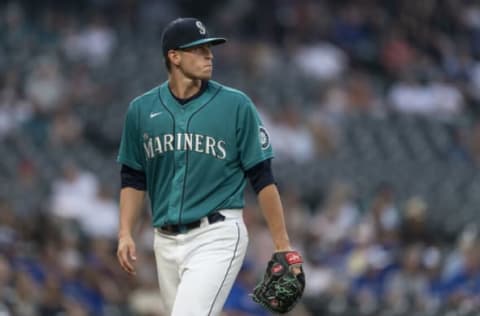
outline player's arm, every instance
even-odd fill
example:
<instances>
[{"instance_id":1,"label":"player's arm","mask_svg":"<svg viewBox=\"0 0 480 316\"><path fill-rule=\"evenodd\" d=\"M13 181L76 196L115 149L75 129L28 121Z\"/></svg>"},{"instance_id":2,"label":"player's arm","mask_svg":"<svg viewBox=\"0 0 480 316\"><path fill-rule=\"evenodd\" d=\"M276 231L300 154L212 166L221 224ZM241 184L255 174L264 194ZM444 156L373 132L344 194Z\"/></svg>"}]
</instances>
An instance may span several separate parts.
<instances>
[{"instance_id":1,"label":"player's arm","mask_svg":"<svg viewBox=\"0 0 480 316\"><path fill-rule=\"evenodd\" d=\"M278 190L276 184L270 184L261 190L258 195L259 204L264 216L273 239L275 251L284 251L291 250L289 239L286 229L283 210Z\"/></svg>"},{"instance_id":2,"label":"player's arm","mask_svg":"<svg viewBox=\"0 0 480 316\"><path fill-rule=\"evenodd\" d=\"M133 263L136 259L136 251L135 242L133 241L132 232L144 202L146 186L145 175L144 173L131 168L125 165L122 165L121 176L122 188L120 192L120 213L118 239L117 257L122 268L128 273L134 275L135 273L135 268Z\"/></svg>"},{"instance_id":3,"label":"player's arm","mask_svg":"<svg viewBox=\"0 0 480 316\"><path fill-rule=\"evenodd\" d=\"M270 165L270 159L254 166L253 170L246 171L254 189L257 193L259 203L273 240L275 248L275 252L270 260L265 274L262 280L255 286L252 297L254 301L274 312L283 314L289 311L295 306L302 295L305 287L305 277L302 266L302 259L299 253L291 249L284 218L284 212L279 193L276 185L274 181ZM278 271L273 274L273 267L281 266L285 268ZM296 277L293 280L292 275Z\"/></svg>"},{"instance_id":4,"label":"player's arm","mask_svg":"<svg viewBox=\"0 0 480 316\"><path fill-rule=\"evenodd\" d=\"M288 234L286 228L284 217L284 212L280 197L273 175L271 167L271 160L268 159L256 165L247 171L246 173L254 190L257 194L258 202L269 229L275 247L275 251L284 251L291 250Z\"/></svg>"}]
</instances>

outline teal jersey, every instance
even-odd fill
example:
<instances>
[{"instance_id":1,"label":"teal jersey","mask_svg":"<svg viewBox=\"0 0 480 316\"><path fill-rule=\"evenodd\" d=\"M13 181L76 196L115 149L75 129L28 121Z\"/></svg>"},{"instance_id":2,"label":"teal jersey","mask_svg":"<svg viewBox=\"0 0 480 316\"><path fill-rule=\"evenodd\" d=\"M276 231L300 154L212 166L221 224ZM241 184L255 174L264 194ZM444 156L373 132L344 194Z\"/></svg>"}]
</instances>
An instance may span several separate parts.
<instances>
[{"instance_id":1,"label":"teal jersey","mask_svg":"<svg viewBox=\"0 0 480 316\"><path fill-rule=\"evenodd\" d=\"M136 98L131 103L127 112L117 161L145 173L148 193L151 203L153 226L158 227L168 224L183 224L195 221L216 210L234 208L244 208L244 190L246 182L245 171L262 161L274 157L267 132L263 126L254 104L244 93L209 80L206 90L198 97L182 105L172 95L167 82Z\"/></svg>"}]
</instances>

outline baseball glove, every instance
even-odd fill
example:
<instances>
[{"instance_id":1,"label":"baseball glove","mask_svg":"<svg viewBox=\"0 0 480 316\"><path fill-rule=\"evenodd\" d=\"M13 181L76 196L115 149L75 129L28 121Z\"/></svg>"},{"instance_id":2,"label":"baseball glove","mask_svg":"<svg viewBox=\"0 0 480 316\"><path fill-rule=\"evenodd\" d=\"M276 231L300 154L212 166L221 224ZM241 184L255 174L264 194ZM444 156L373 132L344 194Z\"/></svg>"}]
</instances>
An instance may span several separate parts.
<instances>
[{"instance_id":1,"label":"baseball glove","mask_svg":"<svg viewBox=\"0 0 480 316\"><path fill-rule=\"evenodd\" d=\"M305 286L305 276L301 264L303 263L302 258L298 252L294 251L289 251L285 252L277 252L273 254L272 258L269 262L263 280L258 283L254 289L252 297L255 302L260 304L273 313L279 313L281 314L289 312L298 302L302 296Z\"/></svg>"}]
</instances>

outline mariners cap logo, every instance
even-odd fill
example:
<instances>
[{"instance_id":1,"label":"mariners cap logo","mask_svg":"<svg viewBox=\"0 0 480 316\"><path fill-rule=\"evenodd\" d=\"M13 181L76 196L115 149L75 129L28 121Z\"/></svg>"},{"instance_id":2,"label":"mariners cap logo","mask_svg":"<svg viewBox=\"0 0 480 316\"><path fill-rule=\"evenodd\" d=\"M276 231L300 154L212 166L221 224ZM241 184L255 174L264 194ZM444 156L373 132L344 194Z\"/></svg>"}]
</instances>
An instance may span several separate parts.
<instances>
[{"instance_id":1,"label":"mariners cap logo","mask_svg":"<svg viewBox=\"0 0 480 316\"><path fill-rule=\"evenodd\" d=\"M206 29L204 25L203 25L201 21L196 21L196 23L195 23L198 29L199 29L199 33L203 35L207 34L206 33Z\"/></svg>"},{"instance_id":2,"label":"mariners cap logo","mask_svg":"<svg viewBox=\"0 0 480 316\"><path fill-rule=\"evenodd\" d=\"M264 150L270 147L270 138L268 134L266 129L263 127L259 127L259 138L261 146L262 149Z\"/></svg>"}]
</instances>

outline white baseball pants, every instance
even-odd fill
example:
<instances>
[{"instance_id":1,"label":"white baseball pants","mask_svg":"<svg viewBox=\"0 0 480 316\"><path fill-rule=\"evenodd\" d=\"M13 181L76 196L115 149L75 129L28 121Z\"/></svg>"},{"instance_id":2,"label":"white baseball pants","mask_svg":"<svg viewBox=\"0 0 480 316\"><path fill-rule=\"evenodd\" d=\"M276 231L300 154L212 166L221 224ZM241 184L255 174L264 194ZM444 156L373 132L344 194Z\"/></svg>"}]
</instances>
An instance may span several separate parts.
<instances>
[{"instance_id":1,"label":"white baseball pants","mask_svg":"<svg viewBox=\"0 0 480 316\"><path fill-rule=\"evenodd\" d=\"M167 315L176 316L213 316L220 315L224 304L243 262L246 253L248 241L248 234L243 219L241 210L223 210L219 212L225 216L225 220L211 224L204 218L199 228L192 229L184 234L172 235L155 230L154 247L161 298L165 307Z\"/></svg>"}]
</instances>

